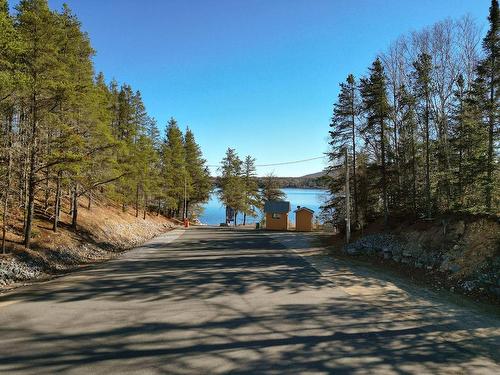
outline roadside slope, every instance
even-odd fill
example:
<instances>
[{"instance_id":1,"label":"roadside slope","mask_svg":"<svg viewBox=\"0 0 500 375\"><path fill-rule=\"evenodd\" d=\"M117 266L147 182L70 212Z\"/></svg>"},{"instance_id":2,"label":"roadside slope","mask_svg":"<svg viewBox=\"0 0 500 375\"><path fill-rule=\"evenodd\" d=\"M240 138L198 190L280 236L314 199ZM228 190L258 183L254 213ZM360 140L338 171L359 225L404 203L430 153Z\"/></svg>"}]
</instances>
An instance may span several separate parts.
<instances>
[{"instance_id":1,"label":"roadside slope","mask_svg":"<svg viewBox=\"0 0 500 375\"><path fill-rule=\"evenodd\" d=\"M113 258L119 252L139 245L152 238L175 227L175 223L161 216L140 213L138 218L132 210L124 211L114 205L94 202L92 208L80 207L79 214L78 229L73 231L67 223L71 221L68 213L62 213L60 227L57 232L53 232L51 222L39 216L35 223L33 246L31 250L26 250L22 245L22 228L19 223L11 227L7 237L10 253L6 255L0 256L0 289L9 288L23 282L36 279L43 279L78 268L83 265L102 261Z\"/></svg>"}]
</instances>

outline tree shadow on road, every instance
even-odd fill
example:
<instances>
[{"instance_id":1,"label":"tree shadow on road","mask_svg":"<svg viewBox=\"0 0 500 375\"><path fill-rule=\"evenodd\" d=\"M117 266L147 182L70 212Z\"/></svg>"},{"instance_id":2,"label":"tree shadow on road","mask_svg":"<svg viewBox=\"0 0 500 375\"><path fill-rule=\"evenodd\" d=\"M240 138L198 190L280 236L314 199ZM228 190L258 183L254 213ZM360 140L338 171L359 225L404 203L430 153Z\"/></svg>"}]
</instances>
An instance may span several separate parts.
<instances>
[{"instance_id":1,"label":"tree shadow on road","mask_svg":"<svg viewBox=\"0 0 500 375\"><path fill-rule=\"evenodd\" d=\"M150 300L170 299L176 301L195 298L203 299L235 293L244 294L255 288L263 288L270 291L285 290L292 293L311 288L320 288L328 283L306 262L285 252L281 246L270 241L267 237L248 231L241 231L235 239L224 236L219 239L216 234L211 240L203 239L179 239L167 247L159 241L141 247L125 258L99 265L81 273L82 278L68 286L63 283L52 282L42 290L38 288L27 289L9 297L25 301L46 301L51 300L60 303L93 299L129 300L133 299Z\"/></svg>"},{"instance_id":2,"label":"tree shadow on road","mask_svg":"<svg viewBox=\"0 0 500 375\"><path fill-rule=\"evenodd\" d=\"M425 308L398 305L390 302L375 306L343 296L331 302L317 305L291 304L253 314L224 306L219 306L221 313L216 319L197 323L149 322L106 330L91 331L83 334L62 334L57 332L27 331L20 327L10 330L2 329L3 340L10 340L20 336L31 337L23 343L29 349L22 353L3 352L0 368L10 372L23 371L44 374L67 371L76 367L107 363L112 365L116 372L137 371L153 364L157 373L179 374L188 373L216 373L222 369L217 366L222 362L231 374L277 373L298 374L306 372L343 373L383 371L401 373L472 373L476 371L495 371L495 363L498 359L498 335L475 335L470 332L453 332L453 323L458 317L452 315L427 318ZM195 333L195 338L185 332Z\"/></svg>"},{"instance_id":3,"label":"tree shadow on road","mask_svg":"<svg viewBox=\"0 0 500 375\"><path fill-rule=\"evenodd\" d=\"M170 374L205 373L255 374L272 373L301 374L306 372L323 373L385 372L390 373L467 373L497 371L500 335L498 322L488 323L484 320L471 321L464 330L462 323L472 318L461 310L444 310L394 289L375 296L357 296L344 293L302 259L289 253L268 237L249 231L240 231L233 239L224 231L211 233L210 240L201 235L180 239L166 247L157 240L132 252L125 258L99 266L76 275L65 285L54 282L13 295L9 299L34 303L45 301L64 306L73 302L119 303L128 302L152 308L172 309L179 305L178 314L152 319L145 310L141 320L86 323L84 330L76 320L72 329L27 328L20 319L17 324L1 327L0 371L51 374L81 367L83 372L91 371L95 365L106 366L115 373L134 372L146 369L150 372ZM288 296L278 302L250 307L227 303L233 295L249 298L257 292L273 298L276 294ZM192 320L194 312L187 309L189 302L199 303L207 312ZM360 282L344 278L342 288ZM320 299L309 297L320 292L325 295ZM367 286L378 283L375 279L370 279Z\"/></svg>"}]
</instances>

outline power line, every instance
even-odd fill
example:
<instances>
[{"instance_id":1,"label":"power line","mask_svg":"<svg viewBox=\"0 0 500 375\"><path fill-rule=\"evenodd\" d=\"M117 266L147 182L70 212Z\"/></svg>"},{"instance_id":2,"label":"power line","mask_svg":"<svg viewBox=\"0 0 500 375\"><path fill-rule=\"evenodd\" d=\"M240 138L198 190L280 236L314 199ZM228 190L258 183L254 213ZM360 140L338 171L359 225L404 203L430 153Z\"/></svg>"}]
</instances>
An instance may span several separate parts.
<instances>
[{"instance_id":1,"label":"power line","mask_svg":"<svg viewBox=\"0 0 500 375\"><path fill-rule=\"evenodd\" d=\"M311 161L321 159L323 159L327 156L318 156L320 157L315 157L307 159L298 160L294 161L290 161L277 163L265 164L260 164L254 166L256 167L265 167L276 166L294 164L301 163ZM218 167L221 165L208 165L208 167Z\"/></svg>"},{"instance_id":2,"label":"power line","mask_svg":"<svg viewBox=\"0 0 500 375\"><path fill-rule=\"evenodd\" d=\"M294 161L283 162L279 163L267 164L256 165L256 167L260 167L277 166L281 165L294 164L306 162L325 158L325 156L319 156L321 157L317 157L306 159Z\"/></svg>"}]
</instances>

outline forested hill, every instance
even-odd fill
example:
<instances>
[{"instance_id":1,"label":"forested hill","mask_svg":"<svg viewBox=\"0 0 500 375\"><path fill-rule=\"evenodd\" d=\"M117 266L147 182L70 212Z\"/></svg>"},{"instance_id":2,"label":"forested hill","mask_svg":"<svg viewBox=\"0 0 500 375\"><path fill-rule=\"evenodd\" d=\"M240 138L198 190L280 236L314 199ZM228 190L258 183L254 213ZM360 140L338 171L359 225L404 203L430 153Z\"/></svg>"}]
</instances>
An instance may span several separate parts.
<instances>
[{"instance_id":1,"label":"forested hill","mask_svg":"<svg viewBox=\"0 0 500 375\"><path fill-rule=\"evenodd\" d=\"M276 182L276 187L281 188L300 188L311 189L313 188L326 189L328 185L326 177L324 172L318 172L313 174L297 177L277 177L273 176L272 179ZM265 184L265 179L270 177L256 177L258 185L261 189ZM214 177L212 181L215 186L217 183L217 178Z\"/></svg>"},{"instance_id":2,"label":"forested hill","mask_svg":"<svg viewBox=\"0 0 500 375\"><path fill-rule=\"evenodd\" d=\"M327 183L323 172L317 173L299 177L275 177L277 183L280 188L322 188L322 189L327 187ZM259 185L263 185L263 178L259 178Z\"/></svg>"}]
</instances>

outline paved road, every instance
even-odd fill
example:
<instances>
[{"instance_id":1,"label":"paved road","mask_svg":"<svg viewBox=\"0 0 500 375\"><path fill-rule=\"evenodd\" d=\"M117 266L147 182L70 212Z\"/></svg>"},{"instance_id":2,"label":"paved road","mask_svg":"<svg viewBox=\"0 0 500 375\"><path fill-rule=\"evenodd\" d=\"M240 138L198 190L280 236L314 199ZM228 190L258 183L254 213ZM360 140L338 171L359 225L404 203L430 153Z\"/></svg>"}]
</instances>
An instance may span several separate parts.
<instances>
[{"instance_id":1,"label":"paved road","mask_svg":"<svg viewBox=\"0 0 500 375\"><path fill-rule=\"evenodd\" d=\"M78 374L199 374L222 373L240 374L413 373L499 373L499 321L449 304L442 304L375 273L366 274L347 265L328 264L311 254L312 267L306 250L303 257L296 254L307 247L299 237L215 228L200 228L172 232L128 253L119 259L51 281L20 289L0 299L0 373L53 374L59 373Z\"/></svg>"}]
</instances>

